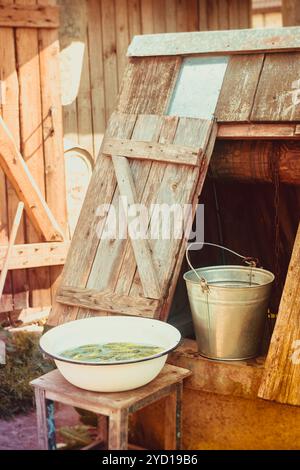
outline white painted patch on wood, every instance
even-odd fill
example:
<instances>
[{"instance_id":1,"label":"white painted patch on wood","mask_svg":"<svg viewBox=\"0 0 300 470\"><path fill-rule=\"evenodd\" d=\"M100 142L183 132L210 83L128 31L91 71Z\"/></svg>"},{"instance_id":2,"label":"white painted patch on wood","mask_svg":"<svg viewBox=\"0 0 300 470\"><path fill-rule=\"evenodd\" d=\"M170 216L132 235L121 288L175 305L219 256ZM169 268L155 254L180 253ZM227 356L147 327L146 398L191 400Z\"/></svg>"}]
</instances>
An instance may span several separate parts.
<instances>
[{"instance_id":1,"label":"white painted patch on wood","mask_svg":"<svg viewBox=\"0 0 300 470\"><path fill-rule=\"evenodd\" d=\"M221 57L199 57L185 58L182 64L181 68L167 114L172 115L176 115L182 117L191 117L205 119L211 119L214 113L226 70L228 61L228 57L225 56Z\"/></svg>"}]
</instances>

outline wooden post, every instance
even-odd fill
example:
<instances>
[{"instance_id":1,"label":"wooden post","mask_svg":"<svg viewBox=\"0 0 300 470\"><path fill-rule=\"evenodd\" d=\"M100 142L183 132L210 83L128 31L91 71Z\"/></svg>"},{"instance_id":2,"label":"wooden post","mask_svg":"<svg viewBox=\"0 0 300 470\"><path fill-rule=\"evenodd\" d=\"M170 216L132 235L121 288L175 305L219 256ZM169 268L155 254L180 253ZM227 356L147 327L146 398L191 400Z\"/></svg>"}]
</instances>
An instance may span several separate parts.
<instances>
[{"instance_id":1,"label":"wooden post","mask_svg":"<svg viewBox=\"0 0 300 470\"><path fill-rule=\"evenodd\" d=\"M35 397L36 407L37 423L38 441L40 450L56 450L56 436L54 418L54 403L50 400L46 400L46 391L38 387L35 387Z\"/></svg>"},{"instance_id":2,"label":"wooden post","mask_svg":"<svg viewBox=\"0 0 300 470\"><path fill-rule=\"evenodd\" d=\"M295 26L300 25L300 4L299 0L282 0L282 8L283 26Z\"/></svg>"},{"instance_id":3,"label":"wooden post","mask_svg":"<svg viewBox=\"0 0 300 470\"><path fill-rule=\"evenodd\" d=\"M118 410L111 413L109 417L109 427L108 446L108 450L128 450L128 412L125 408L121 410Z\"/></svg>"},{"instance_id":4,"label":"wooden post","mask_svg":"<svg viewBox=\"0 0 300 470\"><path fill-rule=\"evenodd\" d=\"M177 435L176 416L177 394L175 389L171 394L167 396L165 400L164 419L164 447L163 445L164 450L175 450L177 447Z\"/></svg>"},{"instance_id":5,"label":"wooden post","mask_svg":"<svg viewBox=\"0 0 300 470\"><path fill-rule=\"evenodd\" d=\"M280 304L278 316L272 338L269 351L265 365L264 372L258 395L259 397L284 403L294 405L300 405L300 395L299 391L300 383L300 324L299 320L300 314L300 225L299 225L289 269Z\"/></svg>"},{"instance_id":6,"label":"wooden post","mask_svg":"<svg viewBox=\"0 0 300 470\"><path fill-rule=\"evenodd\" d=\"M18 228L19 228L23 212L24 206L25 205L21 202L20 202L17 209L16 215L14 220L10 237L7 252L4 261L0 277L0 298L1 298L3 291L7 274L9 267L10 258L14 244L16 239Z\"/></svg>"}]
</instances>

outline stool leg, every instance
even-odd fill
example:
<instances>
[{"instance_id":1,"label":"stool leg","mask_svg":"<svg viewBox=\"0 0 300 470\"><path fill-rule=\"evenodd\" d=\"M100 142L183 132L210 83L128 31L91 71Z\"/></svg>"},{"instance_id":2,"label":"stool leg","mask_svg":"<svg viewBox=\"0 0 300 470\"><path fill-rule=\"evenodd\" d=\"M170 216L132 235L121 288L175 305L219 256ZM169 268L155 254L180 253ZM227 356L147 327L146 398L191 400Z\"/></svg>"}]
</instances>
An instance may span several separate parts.
<instances>
[{"instance_id":1,"label":"stool leg","mask_svg":"<svg viewBox=\"0 0 300 470\"><path fill-rule=\"evenodd\" d=\"M176 386L176 450L181 450L182 446L182 399L183 387L183 383L178 383Z\"/></svg>"},{"instance_id":2,"label":"stool leg","mask_svg":"<svg viewBox=\"0 0 300 470\"><path fill-rule=\"evenodd\" d=\"M108 417L103 415L98 415L97 420L97 440L98 440L102 442L107 446L108 440Z\"/></svg>"},{"instance_id":3,"label":"stool leg","mask_svg":"<svg viewBox=\"0 0 300 470\"><path fill-rule=\"evenodd\" d=\"M108 450L128 450L128 410L118 410L111 413L109 417L109 425L108 446Z\"/></svg>"},{"instance_id":4,"label":"stool leg","mask_svg":"<svg viewBox=\"0 0 300 470\"><path fill-rule=\"evenodd\" d=\"M164 420L163 426L164 432L164 437L163 450L177 450L177 394L176 389L170 393L165 399Z\"/></svg>"},{"instance_id":5,"label":"stool leg","mask_svg":"<svg viewBox=\"0 0 300 470\"><path fill-rule=\"evenodd\" d=\"M56 437L55 433L54 412L54 404L51 400L46 400L45 395L45 391L39 388L35 388L35 396L37 419L37 427L39 448L42 450L56 450Z\"/></svg>"}]
</instances>

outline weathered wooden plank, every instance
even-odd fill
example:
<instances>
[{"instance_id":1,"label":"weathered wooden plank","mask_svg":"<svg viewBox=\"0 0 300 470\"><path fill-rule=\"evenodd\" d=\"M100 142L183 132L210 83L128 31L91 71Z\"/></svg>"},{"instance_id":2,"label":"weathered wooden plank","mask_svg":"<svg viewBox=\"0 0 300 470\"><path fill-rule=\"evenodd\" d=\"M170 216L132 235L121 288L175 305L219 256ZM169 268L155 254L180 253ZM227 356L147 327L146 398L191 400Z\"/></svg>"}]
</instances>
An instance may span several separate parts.
<instances>
[{"instance_id":1,"label":"weathered wooden plank","mask_svg":"<svg viewBox=\"0 0 300 470\"><path fill-rule=\"evenodd\" d=\"M300 325L299 321L300 309L300 225L296 237L288 272L280 304L279 311L268 354L258 396L262 398L292 405L300 405L300 395L299 391L300 377L299 357L300 345Z\"/></svg>"},{"instance_id":2,"label":"weathered wooden plank","mask_svg":"<svg viewBox=\"0 0 300 470\"><path fill-rule=\"evenodd\" d=\"M2 296L7 274L9 269L10 258L12 253L13 247L15 243L16 237L20 224L23 213L24 205L22 202L19 202L16 214L14 219L6 252L4 258L0 276L0 299Z\"/></svg>"},{"instance_id":3,"label":"weathered wooden plank","mask_svg":"<svg viewBox=\"0 0 300 470\"><path fill-rule=\"evenodd\" d=\"M210 166L210 175L214 178L228 180L238 180L240 181L270 183L274 180L274 175L272 175L272 164L274 157L274 143L270 140L258 140L223 141L217 141L214 151ZM300 142L296 141L279 141L276 143L278 152L278 170L280 182L289 184L300 185L300 161L299 157L300 149Z\"/></svg>"},{"instance_id":4,"label":"weathered wooden plank","mask_svg":"<svg viewBox=\"0 0 300 470\"><path fill-rule=\"evenodd\" d=\"M96 159L99 153L105 129L106 120L105 111L104 76L103 59L103 55L98 53L103 48L101 15L100 6L100 2L97 0L91 0L87 2L88 26L88 34L90 78L90 87L92 110L93 139L94 145L94 155Z\"/></svg>"},{"instance_id":5,"label":"weathered wooden plank","mask_svg":"<svg viewBox=\"0 0 300 470\"><path fill-rule=\"evenodd\" d=\"M161 114L166 108L171 95L181 62L181 58L165 57L167 58L143 58L131 61L130 62L125 72L120 93L119 101L117 107L117 111L130 114L134 113L141 114Z\"/></svg>"},{"instance_id":6,"label":"weathered wooden plank","mask_svg":"<svg viewBox=\"0 0 300 470\"><path fill-rule=\"evenodd\" d=\"M229 11L231 7L230 2L230 0L218 0L218 25L220 30L226 30L230 29L229 22ZM245 25L246 29L248 25Z\"/></svg>"},{"instance_id":7,"label":"weathered wooden plank","mask_svg":"<svg viewBox=\"0 0 300 470\"><path fill-rule=\"evenodd\" d=\"M260 29L254 30L248 29L221 31L193 32L184 33L151 35L136 36L132 41L128 49L128 57L162 56L186 55L195 54L226 54L275 51L300 50L300 30L297 26L289 28L271 29Z\"/></svg>"},{"instance_id":8,"label":"weathered wooden plank","mask_svg":"<svg viewBox=\"0 0 300 470\"><path fill-rule=\"evenodd\" d=\"M295 0L284 0L282 3L282 14L283 26L292 26L299 25L300 23L300 6L299 1Z\"/></svg>"},{"instance_id":9,"label":"weathered wooden plank","mask_svg":"<svg viewBox=\"0 0 300 470\"><path fill-rule=\"evenodd\" d=\"M148 142L129 140L105 139L102 150L103 154L112 155L119 155L132 158L159 161L167 163L183 164L192 166L196 166L199 164L200 156L200 149L186 146L167 144L161 144L153 142Z\"/></svg>"},{"instance_id":10,"label":"weathered wooden plank","mask_svg":"<svg viewBox=\"0 0 300 470\"><path fill-rule=\"evenodd\" d=\"M84 42L85 32L83 29L84 24L81 20L82 0L65 0L61 5L61 23L59 33L59 38L61 49L60 57L61 67L61 81L62 93L63 113L64 137L73 142L78 144L78 133L77 96L80 84L81 73L84 51L85 53L85 46Z\"/></svg>"},{"instance_id":11,"label":"weathered wooden plank","mask_svg":"<svg viewBox=\"0 0 300 470\"><path fill-rule=\"evenodd\" d=\"M20 149L20 133L19 110L19 83L17 70L15 40L13 28L0 28L0 44L5 44L5 47L1 47L0 52L1 73L3 81L2 91L4 92L2 103L2 118L11 132L17 148ZM4 177L4 173L0 170L1 174L0 179L0 202L1 224L0 237L1 243L7 242L8 232L12 225L19 201L19 199L8 179ZM6 284L9 291L14 293L16 303L21 302L21 297L28 299L26 288L28 284L27 275L25 271L19 270L12 273L8 273ZM24 218L22 219L16 239L16 243L25 243L25 235ZM2 4L13 4L13 0L2 0Z\"/></svg>"},{"instance_id":12,"label":"weathered wooden plank","mask_svg":"<svg viewBox=\"0 0 300 470\"><path fill-rule=\"evenodd\" d=\"M187 31L188 31L188 1L186 0L177 0L176 19L176 31L180 32Z\"/></svg>"},{"instance_id":13,"label":"weathered wooden plank","mask_svg":"<svg viewBox=\"0 0 300 470\"><path fill-rule=\"evenodd\" d=\"M129 29L128 18L129 14L127 2L125 2L122 0L115 0L115 11L116 33L116 46L117 62L118 84L119 88L122 81L124 72L126 68L128 61L126 54L127 48L130 40L129 35Z\"/></svg>"},{"instance_id":14,"label":"weathered wooden plank","mask_svg":"<svg viewBox=\"0 0 300 470\"><path fill-rule=\"evenodd\" d=\"M46 199L55 219L65 235L68 227L67 218L66 187L65 178L65 164L63 144L63 132L62 111L60 81L60 64L59 59L60 47L57 29L42 29L38 31L39 45L39 52L41 83L41 98L44 151L45 179ZM50 269L52 301L54 301L57 286L62 269L61 267L54 267ZM38 0L38 5L56 5L56 0ZM60 197L56 197L59 193Z\"/></svg>"},{"instance_id":15,"label":"weathered wooden plank","mask_svg":"<svg viewBox=\"0 0 300 470\"><path fill-rule=\"evenodd\" d=\"M177 0L165 0L165 9L167 13L166 16L166 32L174 32L176 31L176 27L177 7ZM151 33L151 31L148 32Z\"/></svg>"},{"instance_id":16,"label":"weathered wooden plank","mask_svg":"<svg viewBox=\"0 0 300 470\"><path fill-rule=\"evenodd\" d=\"M177 230L178 228L178 218L185 204L191 204L193 200L195 191L199 176L199 168L193 169L170 164L167 167L162 180L160 184L156 186L152 181L153 192L156 196L154 201L157 207L163 207L167 204L169 208L177 208ZM174 270L177 264L181 264L181 258L177 256L182 242L183 234L179 237L176 233L175 224L170 223L169 238L163 233L165 221L159 220L159 236L152 239L151 244L152 251L156 266L158 266L158 274L162 292L168 287L171 278L173 283ZM180 118L173 143L175 144L200 146L205 152L211 130L212 122L198 119L188 118ZM136 278L130 292L132 295L136 295L140 288L138 280ZM182 212L182 224L187 223Z\"/></svg>"},{"instance_id":17,"label":"weathered wooden plank","mask_svg":"<svg viewBox=\"0 0 300 470\"><path fill-rule=\"evenodd\" d=\"M187 31L197 31L198 29L198 0L192 0L188 2L187 12L188 16L187 21Z\"/></svg>"},{"instance_id":18,"label":"weathered wooden plank","mask_svg":"<svg viewBox=\"0 0 300 470\"><path fill-rule=\"evenodd\" d=\"M218 4L218 0L210 0L207 5L208 13L208 29L214 31L220 29L219 26Z\"/></svg>"},{"instance_id":19,"label":"weathered wooden plank","mask_svg":"<svg viewBox=\"0 0 300 470\"><path fill-rule=\"evenodd\" d=\"M207 6L208 0L198 0L199 18L199 28L197 28L201 31L205 31L208 30L208 11Z\"/></svg>"},{"instance_id":20,"label":"weathered wooden plank","mask_svg":"<svg viewBox=\"0 0 300 470\"><path fill-rule=\"evenodd\" d=\"M115 108L116 100L118 90L117 68L116 47L116 36L115 25L112 21L115 15L115 8L114 3L110 0L101 0L101 9L102 29L104 68L105 96L105 105L106 119L107 121Z\"/></svg>"},{"instance_id":21,"label":"weathered wooden plank","mask_svg":"<svg viewBox=\"0 0 300 470\"><path fill-rule=\"evenodd\" d=\"M264 64L259 82L251 115L251 120L256 121L296 121L300 119L300 102L299 98L300 82L299 76L300 54L295 52L287 54L282 53L274 54L266 54Z\"/></svg>"},{"instance_id":22,"label":"weathered wooden plank","mask_svg":"<svg viewBox=\"0 0 300 470\"><path fill-rule=\"evenodd\" d=\"M218 121L249 121L256 91L264 59L264 54L252 54L254 55L232 56L229 61L225 74L215 114Z\"/></svg>"},{"instance_id":23,"label":"weathered wooden plank","mask_svg":"<svg viewBox=\"0 0 300 470\"><path fill-rule=\"evenodd\" d=\"M104 238L100 241L89 278L87 286L99 290L103 290L109 288L113 290L118 280L120 266L122 261L123 250L126 245L132 246L128 239L119 236L115 239L108 237ZM153 115L147 116L140 115L137 119L132 135L132 139L140 139L152 141L157 140L161 127L162 117ZM131 162L131 169L133 176L137 193L138 200L141 200L143 192L151 166L151 162L143 162L135 160ZM116 215L116 219L120 217L120 197L119 187L115 187L114 196L112 200L112 205ZM103 264L107 267L104 271L100 268ZM101 270L101 277L99 274ZM117 115L114 117L117 119Z\"/></svg>"},{"instance_id":24,"label":"weathered wooden plank","mask_svg":"<svg viewBox=\"0 0 300 470\"><path fill-rule=\"evenodd\" d=\"M237 139L290 139L297 138L296 128L295 124L283 123L276 123L272 124L266 123L261 124L259 123L241 123L229 124L221 122L218 127L218 133L217 135L218 139L228 139L232 140Z\"/></svg>"},{"instance_id":25,"label":"weathered wooden plank","mask_svg":"<svg viewBox=\"0 0 300 470\"><path fill-rule=\"evenodd\" d=\"M151 0L142 0L141 5L141 16L142 34L149 34L154 33L154 28L153 7L153 1Z\"/></svg>"},{"instance_id":26,"label":"weathered wooden plank","mask_svg":"<svg viewBox=\"0 0 300 470\"><path fill-rule=\"evenodd\" d=\"M0 26L7 27L36 28L59 28L59 9L57 6L47 5L34 5L26 4L22 5L16 4L0 4Z\"/></svg>"},{"instance_id":27,"label":"weathered wooden plank","mask_svg":"<svg viewBox=\"0 0 300 470\"><path fill-rule=\"evenodd\" d=\"M82 287L86 286L98 247L100 237L105 226L106 218L102 218L95 208L102 207L112 202L113 197L116 186L116 180L113 167L111 160L105 157L99 156L96 163L80 217L79 218L73 238L73 242L69 251L62 277L62 284ZM113 115L108 125L107 134L112 137L125 138L130 137L134 127L136 119L135 114L129 117L124 115L116 119ZM49 317L49 324L55 325L59 320L64 321L75 319L79 308L62 308L58 305L52 311ZM100 190L98 186L99 181L102 181ZM75 270L73 262L76 266Z\"/></svg>"},{"instance_id":28,"label":"weathered wooden plank","mask_svg":"<svg viewBox=\"0 0 300 470\"><path fill-rule=\"evenodd\" d=\"M116 185L116 180L112 163L109 159L100 157L97 161L87 193L84 204L73 238L73 242L69 254L63 276L63 284L81 287L85 287L96 252L101 234L106 222L101 220L101 214L95 214L95 208L107 204L111 203ZM136 119L136 115L128 116L124 115L122 116L118 115L111 118L107 131L107 135L120 138L126 138L130 137L134 127ZM76 262L76 272L69 266ZM101 190L99 190L97 183L101 180Z\"/></svg>"},{"instance_id":29,"label":"weathered wooden plank","mask_svg":"<svg viewBox=\"0 0 300 470\"><path fill-rule=\"evenodd\" d=\"M65 262L68 250L70 246L70 241L66 242L36 243L18 244L13 247L8 266L10 270L15 270L45 266L56 266L63 265ZM0 271L2 269L5 253L7 249L7 246L0 245Z\"/></svg>"},{"instance_id":30,"label":"weathered wooden plank","mask_svg":"<svg viewBox=\"0 0 300 470\"><path fill-rule=\"evenodd\" d=\"M146 317L153 317L159 306L159 301L155 299L149 299L141 297L131 297L107 291L100 292L94 289L83 288L64 286L62 286L58 289L56 298L57 302L69 305L79 306L84 308L93 310L126 315L134 315Z\"/></svg>"},{"instance_id":31,"label":"weathered wooden plank","mask_svg":"<svg viewBox=\"0 0 300 470\"><path fill-rule=\"evenodd\" d=\"M142 170L146 175L147 179L144 184L144 188L141 194L141 204L148 208L153 201L153 194L155 194L156 186L158 187L162 180L167 167L165 163L153 163L149 166L144 161ZM136 264L131 245L127 244L123 254L123 258L116 285L116 292L125 294L129 294L131 288L134 281L136 270ZM168 144L168 143L173 141L178 124L178 117L164 117L160 131L159 142ZM151 182L146 185L146 181ZM139 181L140 177L136 179Z\"/></svg>"},{"instance_id":32,"label":"weathered wooden plank","mask_svg":"<svg viewBox=\"0 0 300 470\"><path fill-rule=\"evenodd\" d=\"M238 29L240 28L239 23L239 4L238 6L239 0L232 0L230 1L229 16L229 29Z\"/></svg>"},{"instance_id":33,"label":"weathered wooden plank","mask_svg":"<svg viewBox=\"0 0 300 470\"><path fill-rule=\"evenodd\" d=\"M44 210L46 222L48 225L52 215L49 214L49 209L44 200L46 193L45 180L44 176L45 172L42 117L41 88L41 79L39 55L39 44L38 29L22 28L17 28L15 32L16 46L16 54L19 79L20 104L20 121L21 149L22 155L28 167L29 171L36 183L36 195L40 191L41 196L36 199L39 204L37 209L45 204ZM31 293L31 306L51 305L51 287L50 273L48 268L28 269L28 282ZM43 241L43 237L37 231L30 218L26 217L26 242L36 242ZM62 239L61 234L61 229L57 232L56 227L53 223L51 229L53 233L47 240L52 241ZM34 0L16 0L15 3L26 5L30 4L34 6L37 2ZM21 184L20 189L25 192L26 185ZM35 203L31 204L32 212L35 210ZM59 238L54 238L53 235L56 237L56 232L59 234ZM25 204L26 213L27 211L26 202L21 198Z\"/></svg>"},{"instance_id":34,"label":"weathered wooden plank","mask_svg":"<svg viewBox=\"0 0 300 470\"><path fill-rule=\"evenodd\" d=\"M140 1L138 0L129 0L127 1L128 5L128 16L129 28L130 38L135 37L133 36L137 35L141 34L141 20L140 5Z\"/></svg>"},{"instance_id":35,"label":"weathered wooden plank","mask_svg":"<svg viewBox=\"0 0 300 470\"><path fill-rule=\"evenodd\" d=\"M160 288L156 274L155 268L153 264L151 252L148 242L148 240L144 239L135 238L135 234L130 237L138 269L139 274L143 288L144 296L149 298L160 299ZM135 186L129 163L126 157L112 155L112 159L116 175L120 196L126 199L124 210L126 210L128 206L136 205L138 202L137 192Z\"/></svg>"},{"instance_id":36,"label":"weathered wooden plank","mask_svg":"<svg viewBox=\"0 0 300 470\"><path fill-rule=\"evenodd\" d=\"M98 156L94 154L92 110L91 94L90 71L90 67L91 59L89 55L88 25L87 6L88 2L80 2L81 6L79 10L80 14L76 22L81 32L82 30L82 36L81 40L84 46L84 50L80 73L80 84L77 96L77 117L78 139L79 144L84 148L95 158Z\"/></svg>"},{"instance_id":37,"label":"weathered wooden plank","mask_svg":"<svg viewBox=\"0 0 300 470\"><path fill-rule=\"evenodd\" d=\"M147 385L134 390L122 392L93 392L80 389L67 382L66 380L57 369L36 379L31 382L31 386L46 390L46 397L49 399L54 399L53 394L55 393L57 397L61 397L63 402L79 408L84 404L85 409L93 411L99 414L109 415L114 410L120 410L125 408L129 408L129 412L135 405L143 405L149 397L153 397L154 401L167 388L177 383L181 383L186 378L192 374L189 370L167 364L156 378Z\"/></svg>"},{"instance_id":38,"label":"weathered wooden plank","mask_svg":"<svg viewBox=\"0 0 300 470\"><path fill-rule=\"evenodd\" d=\"M251 23L252 9L251 1L239 0L238 0L239 14L239 28L243 29L251 27Z\"/></svg>"},{"instance_id":39,"label":"weathered wooden plank","mask_svg":"<svg viewBox=\"0 0 300 470\"><path fill-rule=\"evenodd\" d=\"M164 33L166 30L166 12L167 14L165 2L161 2L161 0L152 0L153 8L153 19L154 33ZM142 6L142 2L141 2L141 8ZM137 34L141 34L141 31L140 33Z\"/></svg>"},{"instance_id":40,"label":"weathered wooden plank","mask_svg":"<svg viewBox=\"0 0 300 470\"><path fill-rule=\"evenodd\" d=\"M0 163L20 199L24 202L26 210L38 233L48 241L63 240L64 235L56 220L51 212L44 199L24 160L20 154L10 133L3 120L0 117Z\"/></svg>"},{"instance_id":41,"label":"weathered wooden plank","mask_svg":"<svg viewBox=\"0 0 300 470\"><path fill-rule=\"evenodd\" d=\"M128 450L128 411L124 409L125 410L119 410L114 412L110 414L109 420L108 439L108 450Z\"/></svg>"}]
</instances>

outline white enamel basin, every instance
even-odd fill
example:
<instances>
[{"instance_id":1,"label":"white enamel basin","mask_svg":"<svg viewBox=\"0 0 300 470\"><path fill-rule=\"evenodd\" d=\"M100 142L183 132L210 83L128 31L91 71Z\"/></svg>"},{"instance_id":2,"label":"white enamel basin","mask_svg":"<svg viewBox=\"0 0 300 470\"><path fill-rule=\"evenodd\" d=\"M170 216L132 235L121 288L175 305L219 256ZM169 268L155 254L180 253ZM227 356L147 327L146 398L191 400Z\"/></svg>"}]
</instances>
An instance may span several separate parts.
<instances>
[{"instance_id":1,"label":"white enamel basin","mask_svg":"<svg viewBox=\"0 0 300 470\"><path fill-rule=\"evenodd\" d=\"M40 340L40 347L47 355L53 358L57 367L65 378L74 385L83 389L102 392L119 392L138 388L148 383L158 375L166 362L168 353L177 347L181 338L180 332L175 327L162 321L138 317L113 316L95 317L73 321L53 328L43 335ZM106 343L109 342L131 342L149 344L162 347L163 351L158 354L142 359L120 362L113 364L109 364L101 362L90 363L63 358L59 355L65 350L87 344Z\"/></svg>"}]
</instances>

